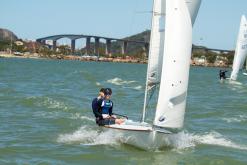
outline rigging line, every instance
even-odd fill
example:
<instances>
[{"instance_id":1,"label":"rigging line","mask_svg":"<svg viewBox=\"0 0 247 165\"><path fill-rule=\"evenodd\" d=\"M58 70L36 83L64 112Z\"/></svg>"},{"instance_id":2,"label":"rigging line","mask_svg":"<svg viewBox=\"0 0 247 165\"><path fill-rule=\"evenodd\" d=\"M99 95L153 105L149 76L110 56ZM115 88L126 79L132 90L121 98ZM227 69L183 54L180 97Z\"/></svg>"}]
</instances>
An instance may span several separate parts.
<instances>
[{"instance_id":1,"label":"rigging line","mask_svg":"<svg viewBox=\"0 0 247 165\"><path fill-rule=\"evenodd\" d=\"M136 0L135 3L134 8L134 12L132 14L131 21L129 29L129 34L132 34L135 20L135 15L137 14L135 14L137 11L138 6L139 2L139 0Z\"/></svg>"},{"instance_id":2,"label":"rigging line","mask_svg":"<svg viewBox=\"0 0 247 165\"><path fill-rule=\"evenodd\" d=\"M157 91L159 84L157 84L159 83L155 84L152 86L151 87L148 91L148 96L146 97L150 96L149 97L147 100L145 107L146 109L145 114L145 116L147 112L150 112L148 111L150 107L148 106L150 106L150 102L153 97L154 97L154 93L158 94L156 93L158 92L154 92Z\"/></svg>"},{"instance_id":3,"label":"rigging line","mask_svg":"<svg viewBox=\"0 0 247 165\"><path fill-rule=\"evenodd\" d=\"M150 101L152 98L154 94L156 89L156 85L153 85L150 90L152 91L149 93L149 98L146 105L146 109L149 105Z\"/></svg>"},{"instance_id":4,"label":"rigging line","mask_svg":"<svg viewBox=\"0 0 247 165\"><path fill-rule=\"evenodd\" d=\"M161 16L165 16L165 13L153 11L154 10L150 11L138 11L134 13L139 14L154 14L155 16L159 16L157 15Z\"/></svg>"}]
</instances>

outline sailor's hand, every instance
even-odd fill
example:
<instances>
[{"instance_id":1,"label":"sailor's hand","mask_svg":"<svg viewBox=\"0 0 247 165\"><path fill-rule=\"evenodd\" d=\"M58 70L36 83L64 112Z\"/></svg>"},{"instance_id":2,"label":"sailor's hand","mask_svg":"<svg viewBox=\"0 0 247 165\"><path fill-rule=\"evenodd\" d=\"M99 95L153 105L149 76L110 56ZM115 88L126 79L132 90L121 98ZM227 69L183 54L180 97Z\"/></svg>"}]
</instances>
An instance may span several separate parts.
<instances>
[{"instance_id":1,"label":"sailor's hand","mask_svg":"<svg viewBox=\"0 0 247 165\"><path fill-rule=\"evenodd\" d=\"M110 118L110 116L106 114L104 114L102 115L104 119Z\"/></svg>"},{"instance_id":2,"label":"sailor's hand","mask_svg":"<svg viewBox=\"0 0 247 165\"><path fill-rule=\"evenodd\" d=\"M112 118L117 118L117 116L115 115L111 115Z\"/></svg>"}]
</instances>

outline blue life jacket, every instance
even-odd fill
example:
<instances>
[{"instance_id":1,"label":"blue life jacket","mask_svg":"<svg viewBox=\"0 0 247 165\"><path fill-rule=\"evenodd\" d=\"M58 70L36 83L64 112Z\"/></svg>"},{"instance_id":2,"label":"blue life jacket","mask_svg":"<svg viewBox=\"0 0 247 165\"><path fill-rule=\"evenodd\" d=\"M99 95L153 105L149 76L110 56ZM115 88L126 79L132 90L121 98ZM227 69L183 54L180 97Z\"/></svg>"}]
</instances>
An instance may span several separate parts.
<instances>
[{"instance_id":1,"label":"blue life jacket","mask_svg":"<svg viewBox=\"0 0 247 165\"><path fill-rule=\"evenodd\" d=\"M109 110L112 108L113 104L111 100L103 100L102 103L101 108L102 106L102 114L109 114Z\"/></svg>"}]
</instances>

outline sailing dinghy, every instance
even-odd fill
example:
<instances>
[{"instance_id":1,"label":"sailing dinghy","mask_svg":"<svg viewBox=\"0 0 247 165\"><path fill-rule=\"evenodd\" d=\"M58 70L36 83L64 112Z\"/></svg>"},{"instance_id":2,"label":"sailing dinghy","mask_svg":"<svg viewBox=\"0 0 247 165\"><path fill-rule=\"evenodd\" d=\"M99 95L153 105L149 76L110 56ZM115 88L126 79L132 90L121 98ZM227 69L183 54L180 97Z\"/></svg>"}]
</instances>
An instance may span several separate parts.
<instances>
[{"instance_id":1,"label":"sailing dinghy","mask_svg":"<svg viewBox=\"0 0 247 165\"><path fill-rule=\"evenodd\" d=\"M242 69L245 60L247 55L247 21L245 16L243 15L242 14L240 25L238 37L236 47L234 58L230 80L236 81L237 79L239 70Z\"/></svg>"},{"instance_id":2,"label":"sailing dinghy","mask_svg":"<svg viewBox=\"0 0 247 165\"><path fill-rule=\"evenodd\" d=\"M194 21L201 2L200 0L192 0L188 1L182 0L154 0L152 22L149 58L147 73L145 96L142 118L141 122L129 122L128 120L124 123L120 125L116 124L112 125L105 125L104 128L113 130L121 134L125 137L123 142L132 145L145 149L156 149L166 146L166 139L169 134L177 133L183 126L186 103L187 90L188 86L190 62L192 45L192 24ZM153 123L149 124L145 122L146 111L148 102L147 98L151 96L153 92L157 92L158 94L157 104L155 116Z\"/></svg>"}]
</instances>

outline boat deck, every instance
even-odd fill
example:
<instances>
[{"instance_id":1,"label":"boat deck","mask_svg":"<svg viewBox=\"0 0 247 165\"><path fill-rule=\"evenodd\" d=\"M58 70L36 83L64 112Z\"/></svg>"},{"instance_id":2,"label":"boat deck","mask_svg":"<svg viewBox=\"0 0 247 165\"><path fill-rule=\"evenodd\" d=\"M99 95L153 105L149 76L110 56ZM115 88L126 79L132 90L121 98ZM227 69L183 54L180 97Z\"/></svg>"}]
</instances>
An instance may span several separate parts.
<instances>
[{"instance_id":1,"label":"boat deck","mask_svg":"<svg viewBox=\"0 0 247 165\"><path fill-rule=\"evenodd\" d=\"M119 124L107 125L103 126L107 128L118 129L122 130L135 131L147 131L149 132L153 130L152 126L149 125L136 122L134 122L130 124L129 123Z\"/></svg>"}]
</instances>

